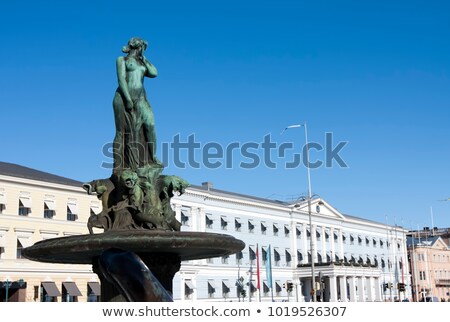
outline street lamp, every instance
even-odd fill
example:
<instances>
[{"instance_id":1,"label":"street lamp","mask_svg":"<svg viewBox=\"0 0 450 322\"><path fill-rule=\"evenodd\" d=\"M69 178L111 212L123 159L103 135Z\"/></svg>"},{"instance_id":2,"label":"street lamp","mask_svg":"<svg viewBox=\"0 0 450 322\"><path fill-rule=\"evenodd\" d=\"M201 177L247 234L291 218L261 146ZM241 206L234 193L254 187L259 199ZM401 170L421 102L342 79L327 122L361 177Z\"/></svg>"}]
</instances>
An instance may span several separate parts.
<instances>
[{"instance_id":1,"label":"street lamp","mask_svg":"<svg viewBox=\"0 0 450 322\"><path fill-rule=\"evenodd\" d=\"M11 286L13 282L11 280L10 282L8 278L7 278L5 282L3 282L3 287L5 287L6 294L5 297L6 297L5 302L8 302L9 298L9 289Z\"/></svg>"},{"instance_id":2,"label":"street lamp","mask_svg":"<svg viewBox=\"0 0 450 322\"><path fill-rule=\"evenodd\" d=\"M4 283L3 281L3 286L5 289L5 298L6 296L5 302L9 302L9 290L14 283L16 283L16 282L12 281L11 280L10 282L8 277ZM17 285L19 289L23 287L25 283L25 282L23 279L19 279L17 282L17 284Z\"/></svg>"},{"instance_id":3,"label":"street lamp","mask_svg":"<svg viewBox=\"0 0 450 322\"><path fill-rule=\"evenodd\" d=\"M288 129L304 127L305 131L305 154L307 165L308 187L308 199L307 197L308 205L308 210L310 230L311 231L310 238L311 262L311 291L313 302L316 302L315 289L315 273L314 252L314 248L312 222L311 201L312 197L311 184L310 168L309 155L309 144L308 139L307 126L306 122L303 124L299 124L291 125L285 128L281 133L282 134Z\"/></svg>"},{"instance_id":4,"label":"street lamp","mask_svg":"<svg viewBox=\"0 0 450 322\"><path fill-rule=\"evenodd\" d=\"M248 271L247 272L248 277L249 275L248 284L248 294L249 302L251 302L252 290L252 282L253 272L251 264L250 263L250 267Z\"/></svg>"}]
</instances>

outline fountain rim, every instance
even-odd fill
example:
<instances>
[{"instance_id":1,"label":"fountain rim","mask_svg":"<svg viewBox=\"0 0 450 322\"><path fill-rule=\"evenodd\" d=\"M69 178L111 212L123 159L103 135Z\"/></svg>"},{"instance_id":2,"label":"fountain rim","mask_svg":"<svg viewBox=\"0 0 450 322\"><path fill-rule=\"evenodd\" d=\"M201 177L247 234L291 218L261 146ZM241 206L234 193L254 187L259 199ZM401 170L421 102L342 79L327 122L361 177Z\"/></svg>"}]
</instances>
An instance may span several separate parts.
<instances>
[{"instance_id":1,"label":"fountain rim","mask_svg":"<svg viewBox=\"0 0 450 322\"><path fill-rule=\"evenodd\" d=\"M242 251L245 247L244 242L230 235L215 233L199 232L152 230L113 230L104 233L79 235L54 238L40 241L29 247L23 249L23 254L25 258L35 261L50 263L75 264L92 264L101 254L104 250L114 248L130 251L139 254L175 254L179 256L181 261L203 259L226 256Z\"/></svg>"}]
</instances>

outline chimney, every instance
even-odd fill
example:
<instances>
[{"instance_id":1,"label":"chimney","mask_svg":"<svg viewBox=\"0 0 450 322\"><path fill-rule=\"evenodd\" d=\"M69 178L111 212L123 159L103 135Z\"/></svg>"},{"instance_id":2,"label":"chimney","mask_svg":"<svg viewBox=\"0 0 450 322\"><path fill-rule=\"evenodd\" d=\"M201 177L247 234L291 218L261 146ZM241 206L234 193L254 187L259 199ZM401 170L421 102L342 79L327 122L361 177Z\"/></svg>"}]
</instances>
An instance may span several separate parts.
<instances>
[{"instance_id":1,"label":"chimney","mask_svg":"<svg viewBox=\"0 0 450 322\"><path fill-rule=\"evenodd\" d=\"M211 182L203 182L202 185L202 187L206 188L209 192L213 187L213 183Z\"/></svg>"}]
</instances>

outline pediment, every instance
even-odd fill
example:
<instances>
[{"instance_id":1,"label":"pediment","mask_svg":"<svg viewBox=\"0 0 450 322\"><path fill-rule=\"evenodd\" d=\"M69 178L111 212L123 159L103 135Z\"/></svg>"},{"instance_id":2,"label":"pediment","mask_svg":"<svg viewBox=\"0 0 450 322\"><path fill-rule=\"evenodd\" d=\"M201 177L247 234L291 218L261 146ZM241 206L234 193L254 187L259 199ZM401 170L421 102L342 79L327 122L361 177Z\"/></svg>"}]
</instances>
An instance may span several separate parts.
<instances>
[{"instance_id":1,"label":"pediment","mask_svg":"<svg viewBox=\"0 0 450 322\"><path fill-rule=\"evenodd\" d=\"M311 204L311 214L316 215L327 217L334 219L345 219L345 216L332 206L324 200L320 198L315 198L317 199L312 199ZM293 204L289 206L302 212L308 212L308 204L307 199L298 203Z\"/></svg>"},{"instance_id":2,"label":"pediment","mask_svg":"<svg viewBox=\"0 0 450 322\"><path fill-rule=\"evenodd\" d=\"M448 246L445 243L440 236L435 242L433 246L433 248L442 249L447 249Z\"/></svg>"}]
</instances>

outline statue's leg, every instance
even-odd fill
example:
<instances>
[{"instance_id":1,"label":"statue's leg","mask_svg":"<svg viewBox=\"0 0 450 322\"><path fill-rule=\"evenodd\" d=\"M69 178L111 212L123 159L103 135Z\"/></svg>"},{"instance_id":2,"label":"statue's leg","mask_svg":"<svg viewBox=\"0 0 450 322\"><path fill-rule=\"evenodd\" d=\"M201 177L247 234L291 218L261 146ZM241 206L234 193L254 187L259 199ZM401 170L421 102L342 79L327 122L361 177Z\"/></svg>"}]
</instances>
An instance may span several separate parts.
<instances>
[{"instance_id":1,"label":"statue's leg","mask_svg":"<svg viewBox=\"0 0 450 322\"><path fill-rule=\"evenodd\" d=\"M152 162L157 162L156 155L156 136L154 116L152 109L150 105L147 101L143 100L139 104L143 125L143 129L146 143L148 147L149 154L149 160L154 161Z\"/></svg>"},{"instance_id":2,"label":"statue's leg","mask_svg":"<svg viewBox=\"0 0 450 322\"><path fill-rule=\"evenodd\" d=\"M125 109L124 103L122 97L120 93L116 92L113 102L114 115L115 121L116 133L113 144L113 148L114 168L115 171L124 168L124 132L126 123L125 118L125 113L124 109Z\"/></svg>"}]
</instances>

